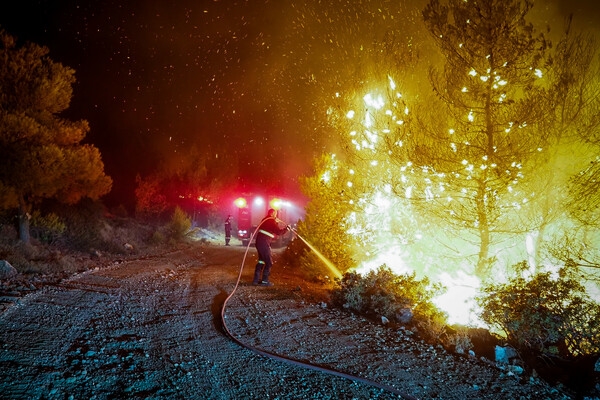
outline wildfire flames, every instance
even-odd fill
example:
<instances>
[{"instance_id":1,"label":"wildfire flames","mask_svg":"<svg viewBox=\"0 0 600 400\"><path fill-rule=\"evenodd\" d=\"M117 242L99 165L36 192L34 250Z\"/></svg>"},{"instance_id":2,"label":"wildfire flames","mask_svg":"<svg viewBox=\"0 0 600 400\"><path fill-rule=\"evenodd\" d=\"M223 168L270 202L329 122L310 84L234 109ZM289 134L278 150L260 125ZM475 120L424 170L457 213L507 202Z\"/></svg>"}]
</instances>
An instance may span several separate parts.
<instances>
[{"instance_id":1,"label":"wildfire flames","mask_svg":"<svg viewBox=\"0 0 600 400\"><path fill-rule=\"evenodd\" d=\"M467 196L475 196L477 178L487 171L502 168L488 155L478 160L462 159L459 170L439 172L433 166L411 161L410 154L403 154L405 140L411 140L412 125L408 123L411 113L393 79L388 76L389 84L385 90L377 90L363 96L356 108L344 112L343 118L348 129L347 138L349 151L341 156L331 154L329 166L320 177L324 184L331 184L334 179L343 182L347 211L343 220L348 232L354 239L353 255L360 263L358 272L364 273L385 264L398 274L415 272L445 286L446 292L435 300L438 306L448 313L450 323L480 326L474 299L478 294L483 281L473 268L473 257L477 255L477 245L473 237L460 237L437 221L425 219L418 209L424 204L434 203L439 211L452 218L458 212ZM524 176L520 162L502 166L507 170L494 172L511 177L506 192L488 193L505 213L526 207L535 193L520 190ZM533 232L504 239L501 245L491 248L493 256L507 265L529 258L534 263L533 256L536 250L532 243ZM498 74L488 71L483 75L473 69L467 74L472 78L485 82L492 79L499 94L496 99L500 103L506 99L505 87L508 82ZM463 154L470 145L456 127L447 130L449 152ZM505 129L506 133L527 127L526 121L516 125L511 122ZM464 119L476 125L478 115L471 110ZM494 274L494 282L506 281L507 271ZM530 71L539 79L543 76L539 69ZM473 219L470 228L477 228L480 221ZM465 86L463 93L470 90Z\"/></svg>"}]
</instances>

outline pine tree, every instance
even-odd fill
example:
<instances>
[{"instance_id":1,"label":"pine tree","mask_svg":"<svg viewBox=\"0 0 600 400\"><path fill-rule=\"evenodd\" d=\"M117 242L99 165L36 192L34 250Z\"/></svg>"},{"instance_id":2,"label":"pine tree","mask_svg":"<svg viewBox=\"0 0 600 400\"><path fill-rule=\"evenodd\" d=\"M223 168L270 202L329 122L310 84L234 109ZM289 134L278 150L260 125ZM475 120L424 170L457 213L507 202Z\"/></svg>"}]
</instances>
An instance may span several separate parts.
<instances>
[{"instance_id":1,"label":"pine tree","mask_svg":"<svg viewBox=\"0 0 600 400\"><path fill-rule=\"evenodd\" d=\"M560 236L567 235L571 237L568 241L560 239L563 243L572 242L575 235L583 238L593 231L598 229L600 222L599 204L600 200L597 189L597 183L600 178L598 163L600 115L599 64L597 43L592 37L572 32L570 20L568 21L564 34L555 46L548 64L547 78L549 83L545 100L545 117L538 130L549 133L551 139L543 156L543 165L532 167L536 168L536 174L530 174L528 185L539 194L533 208L537 222L536 249L536 260L540 260L545 241L558 231ZM590 249L597 247L591 244Z\"/></svg>"},{"instance_id":2,"label":"pine tree","mask_svg":"<svg viewBox=\"0 0 600 400\"><path fill-rule=\"evenodd\" d=\"M597 271L600 266L600 252L597 245L600 234L600 195L597 188L600 177L600 64L598 43L593 37L572 32L569 19L563 36L555 47L549 69L550 85L544 129L553 132L554 141L552 145L546 174L536 176L536 181L544 182L555 190L545 192L542 199L552 213L543 212L537 240L539 249L545 249L554 257L566 265L582 267L582 277L599 280Z\"/></svg>"},{"instance_id":3,"label":"pine tree","mask_svg":"<svg viewBox=\"0 0 600 400\"><path fill-rule=\"evenodd\" d=\"M447 124L443 130L431 124L421 139L414 161L419 165L429 165L435 173L430 178L444 186L445 196L433 196L439 207L427 207L444 214L443 218L454 222L459 228L472 230L477 234L474 241L478 243L477 272L479 276L485 276L491 261L489 254L494 232L519 230L509 216L527 202L527 194L517 192L518 185L523 178L522 166L543 149L546 139L543 133L535 130L536 122L543 117L538 101L542 88L536 81L541 78L546 46L543 36L536 36L532 25L526 22L525 17L532 5L531 1L509 0L481 0L477 1L449 0L447 5L441 5L439 0L431 0L423 12L424 20L446 61L442 73L431 70L431 80L436 93L447 113Z\"/></svg>"},{"instance_id":4,"label":"pine tree","mask_svg":"<svg viewBox=\"0 0 600 400\"><path fill-rule=\"evenodd\" d=\"M96 199L110 191L113 180L105 174L99 150L94 146L81 143L89 129L88 121L70 121L60 117L60 113L68 108L72 95L72 86L75 81L74 70L53 61L48 57L49 49L29 42L18 48L15 38L0 30L0 206L4 209L18 208L19 236L22 241L29 242L29 213L33 204L44 198L54 198L71 205L86 197Z\"/></svg>"}]
</instances>

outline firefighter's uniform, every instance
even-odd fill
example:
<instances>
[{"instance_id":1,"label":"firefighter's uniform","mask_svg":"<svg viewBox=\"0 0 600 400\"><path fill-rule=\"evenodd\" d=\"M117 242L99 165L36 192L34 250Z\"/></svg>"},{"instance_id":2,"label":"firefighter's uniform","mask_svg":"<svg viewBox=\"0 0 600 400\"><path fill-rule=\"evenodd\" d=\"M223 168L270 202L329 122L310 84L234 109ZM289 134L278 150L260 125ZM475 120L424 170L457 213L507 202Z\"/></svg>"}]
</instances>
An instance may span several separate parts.
<instances>
[{"instance_id":1,"label":"firefighter's uniform","mask_svg":"<svg viewBox=\"0 0 600 400\"><path fill-rule=\"evenodd\" d=\"M256 235L256 240L255 244L258 254L258 262L255 268L255 272L253 282L254 285L270 285L269 276L272 265L271 242L277 235L281 235L287 231L287 227L280 228L274 217L269 216L264 218L259 226L259 230Z\"/></svg>"}]
</instances>

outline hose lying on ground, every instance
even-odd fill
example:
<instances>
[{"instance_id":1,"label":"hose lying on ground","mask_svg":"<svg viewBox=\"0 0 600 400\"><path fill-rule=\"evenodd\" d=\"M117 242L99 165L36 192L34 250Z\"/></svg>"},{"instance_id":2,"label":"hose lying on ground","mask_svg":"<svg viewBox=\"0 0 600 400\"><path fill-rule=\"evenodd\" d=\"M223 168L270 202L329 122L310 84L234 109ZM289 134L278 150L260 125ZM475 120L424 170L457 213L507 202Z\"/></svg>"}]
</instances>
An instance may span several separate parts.
<instances>
[{"instance_id":1,"label":"hose lying on ground","mask_svg":"<svg viewBox=\"0 0 600 400\"><path fill-rule=\"evenodd\" d=\"M252 346L236 338L229 330L225 321L225 314L226 306L229 300L234 294L239 286L246 258L252 241L259 228L268 219L264 219L259 225L253 233L247 245L241 265L238 277L234 288L223 303L221 310L221 322L224 333L232 339L237 344L248 349L257 354L294 365L348 379L354 381L364 383L385 391L395 394L406 400L419 400L410 395L404 393L390 386L378 383L374 381L364 378L342 372L329 368L301 361L281 355L269 352Z\"/></svg>"}]
</instances>

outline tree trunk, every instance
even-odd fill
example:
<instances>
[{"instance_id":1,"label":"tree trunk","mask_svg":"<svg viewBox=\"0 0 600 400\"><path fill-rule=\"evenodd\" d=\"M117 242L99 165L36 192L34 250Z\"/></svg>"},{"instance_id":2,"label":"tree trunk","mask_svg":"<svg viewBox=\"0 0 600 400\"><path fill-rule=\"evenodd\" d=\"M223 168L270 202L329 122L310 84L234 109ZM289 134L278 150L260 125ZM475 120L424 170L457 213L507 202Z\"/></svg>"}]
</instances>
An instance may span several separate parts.
<instances>
[{"instance_id":1,"label":"tree trunk","mask_svg":"<svg viewBox=\"0 0 600 400\"><path fill-rule=\"evenodd\" d=\"M20 195L19 198L18 219L18 223L19 239L25 243L29 243L30 241L29 222L30 216L27 211L23 195Z\"/></svg>"},{"instance_id":2,"label":"tree trunk","mask_svg":"<svg viewBox=\"0 0 600 400\"><path fill-rule=\"evenodd\" d=\"M490 224L488 212L488 201L492 202L495 200L486 198L489 186L488 179L488 168L483 170L482 175L479 181L476 203L477 214L480 239L480 247L476 269L476 275L482 280L486 278L489 273L490 263L489 257L490 237ZM485 121L486 149L485 155L487 159L491 160L495 150L494 124L492 118L492 80L488 84L484 110ZM490 65L493 70L494 67L494 61L492 56L490 60Z\"/></svg>"},{"instance_id":3,"label":"tree trunk","mask_svg":"<svg viewBox=\"0 0 600 400\"><path fill-rule=\"evenodd\" d=\"M487 277L489 270L489 256L488 258L490 243L490 239L489 226L485 209L485 204L483 198L478 200L477 208L478 210L479 227L480 245L476 269L475 273L482 280Z\"/></svg>"}]
</instances>

